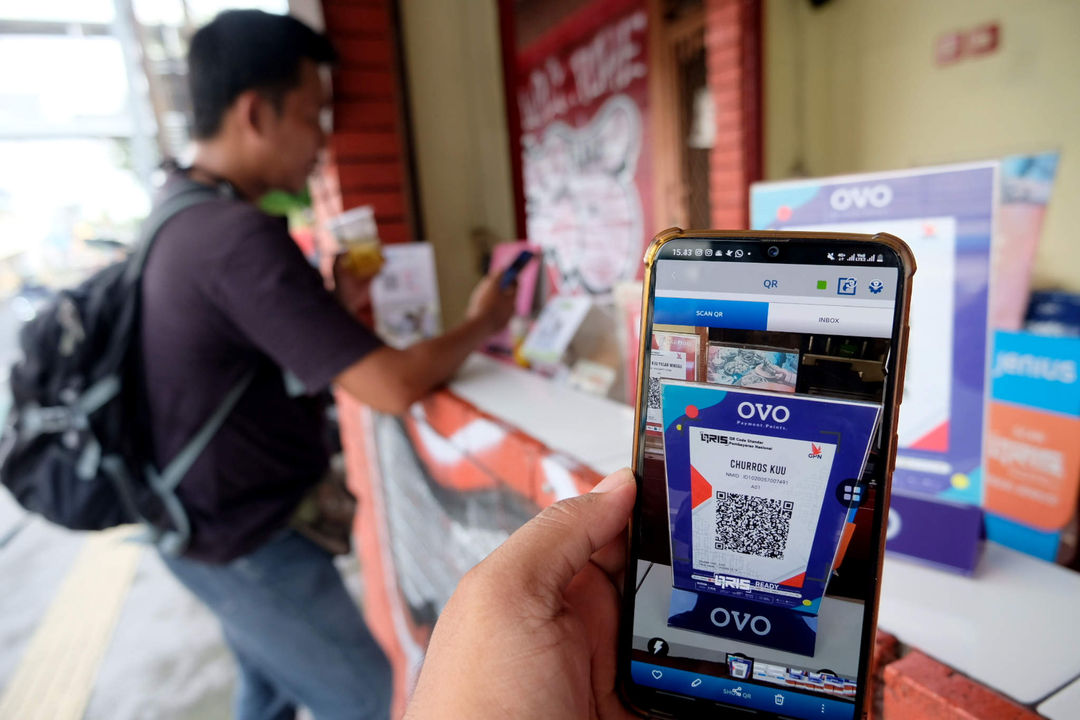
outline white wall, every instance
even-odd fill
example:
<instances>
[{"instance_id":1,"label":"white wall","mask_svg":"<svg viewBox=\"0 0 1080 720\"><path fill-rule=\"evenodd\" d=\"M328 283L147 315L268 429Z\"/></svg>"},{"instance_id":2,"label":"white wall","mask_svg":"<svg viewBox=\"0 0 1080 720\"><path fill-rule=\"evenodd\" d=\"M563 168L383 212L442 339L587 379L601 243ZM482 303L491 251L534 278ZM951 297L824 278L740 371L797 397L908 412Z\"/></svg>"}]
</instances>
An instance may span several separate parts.
<instances>
[{"instance_id":1,"label":"white wall","mask_svg":"<svg viewBox=\"0 0 1080 720\"><path fill-rule=\"evenodd\" d=\"M405 0L401 4L407 84L411 106L416 170L425 235L435 246L444 317L447 326L462 318L470 290L480 276L478 268L486 234L505 239L515 239L512 185L506 122L497 8L495 0Z\"/></svg>"},{"instance_id":2,"label":"white wall","mask_svg":"<svg viewBox=\"0 0 1080 720\"><path fill-rule=\"evenodd\" d=\"M1063 155L1035 269L1035 286L1080 290L1080 243L1076 239L1080 218L1080 61L1080 3L1073 0L836 0L816 10L803 0L767 0L765 16L765 172L768 179L888 169L991 158L1024 151L1059 150ZM941 67L934 65L935 40L945 32L968 29L994 20L1001 25L1000 47L995 54Z\"/></svg>"}]
</instances>

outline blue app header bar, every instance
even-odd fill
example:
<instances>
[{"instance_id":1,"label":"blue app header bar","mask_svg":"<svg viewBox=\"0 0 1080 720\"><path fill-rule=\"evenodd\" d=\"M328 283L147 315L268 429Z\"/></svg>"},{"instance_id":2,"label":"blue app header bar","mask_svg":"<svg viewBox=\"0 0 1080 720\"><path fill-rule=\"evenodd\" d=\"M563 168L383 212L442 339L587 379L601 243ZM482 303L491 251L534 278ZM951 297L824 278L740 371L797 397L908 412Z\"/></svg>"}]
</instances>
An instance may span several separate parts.
<instances>
[{"instance_id":1,"label":"blue app header bar","mask_svg":"<svg viewBox=\"0 0 1080 720\"><path fill-rule=\"evenodd\" d=\"M868 307L789 302L774 302L693 297L657 296L654 302L654 323L661 324L751 330L810 333L887 338L891 336L893 313L891 305Z\"/></svg>"}]
</instances>

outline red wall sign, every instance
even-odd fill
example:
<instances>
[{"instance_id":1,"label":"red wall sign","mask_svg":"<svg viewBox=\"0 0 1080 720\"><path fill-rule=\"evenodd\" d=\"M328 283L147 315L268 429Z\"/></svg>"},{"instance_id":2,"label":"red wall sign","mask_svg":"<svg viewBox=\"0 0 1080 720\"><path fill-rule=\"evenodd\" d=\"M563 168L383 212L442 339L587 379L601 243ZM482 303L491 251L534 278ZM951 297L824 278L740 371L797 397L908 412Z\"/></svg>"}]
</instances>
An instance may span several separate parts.
<instances>
[{"instance_id":1,"label":"red wall sign","mask_svg":"<svg viewBox=\"0 0 1080 720\"><path fill-rule=\"evenodd\" d=\"M542 247L556 291L609 296L616 282L639 276L643 249L651 231L651 170L648 149L647 94L647 14L643 0L598 0L568 18L534 44L520 51L517 98L521 116L523 168L528 240Z\"/></svg>"},{"instance_id":2,"label":"red wall sign","mask_svg":"<svg viewBox=\"0 0 1080 720\"><path fill-rule=\"evenodd\" d=\"M999 23L991 22L967 30L953 31L943 34L937 38L935 48L935 61L940 66L952 64L964 58L981 56L991 54L999 48L1001 33Z\"/></svg>"}]
</instances>

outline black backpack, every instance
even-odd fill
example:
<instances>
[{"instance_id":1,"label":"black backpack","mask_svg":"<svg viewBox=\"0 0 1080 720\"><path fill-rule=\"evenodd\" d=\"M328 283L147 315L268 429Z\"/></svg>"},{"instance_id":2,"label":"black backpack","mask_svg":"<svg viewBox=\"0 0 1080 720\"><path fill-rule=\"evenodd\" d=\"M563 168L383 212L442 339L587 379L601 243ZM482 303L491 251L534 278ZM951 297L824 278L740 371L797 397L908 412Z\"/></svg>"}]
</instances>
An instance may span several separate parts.
<instances>
[{"instance_id":1,"label":"black backpack","mask_svg":"<svg viewBox=\"0 0 1080 720\"><path fill-rule=\"evenodd\" d=\"M155 237L166 222L182 210L219 196L215 189L194 183L183 183L153 210L143 225L135 251L125 259L99 271L77 287L61 291L44 311L21 329L19 340L23 356L10 369L11 408L0 435L0 479L21 505L55 523L75 530L96 530L138 521L148 529L148 537L168 553L181 553L190 538L189 520L175 493L176 486L212 438L252 379L250 373L232 388L210 419L161 473L154 468L145 393L143 389L138 329L142 271Z\"/></svg>"}]
</instances>

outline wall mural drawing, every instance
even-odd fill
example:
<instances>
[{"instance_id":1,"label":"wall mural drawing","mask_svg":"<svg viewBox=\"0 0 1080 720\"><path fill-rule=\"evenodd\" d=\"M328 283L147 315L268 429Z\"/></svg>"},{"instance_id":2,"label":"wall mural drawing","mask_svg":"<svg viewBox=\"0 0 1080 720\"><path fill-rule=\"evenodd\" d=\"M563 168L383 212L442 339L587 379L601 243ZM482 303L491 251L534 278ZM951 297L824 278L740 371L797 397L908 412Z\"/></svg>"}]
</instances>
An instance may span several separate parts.
<instances>
[{"instance_id":1,"label":"wall mural drawing","mask_svg":"<svg viewBox=\"0 0 1080 720\"><path fill-rule=\"evenodd\" d=\"M523 167L527 238L543 249L551 292L562 294L588 294L610 302L615 284L639 276L643 249L650 236L651 165L648 154L646 13L640 0L596 0L519 53L518 105L521 111Z\"/></svg>"}]
</instances>

